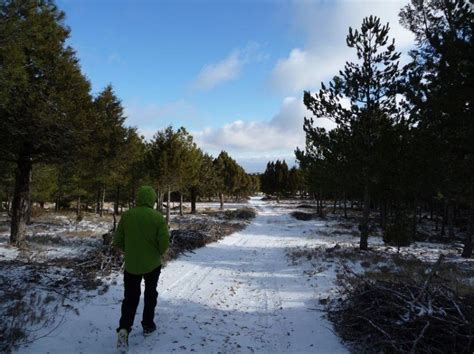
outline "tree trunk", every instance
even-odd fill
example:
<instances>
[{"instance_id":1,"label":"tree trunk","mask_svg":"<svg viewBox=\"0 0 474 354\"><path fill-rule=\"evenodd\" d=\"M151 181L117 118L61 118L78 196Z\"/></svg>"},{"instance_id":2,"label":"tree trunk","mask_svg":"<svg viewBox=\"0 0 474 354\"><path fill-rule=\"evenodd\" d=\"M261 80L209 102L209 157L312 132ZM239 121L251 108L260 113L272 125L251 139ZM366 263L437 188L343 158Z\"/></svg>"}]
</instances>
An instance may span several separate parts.
<instances>
[{"instance_id":1,"label":"tree trunk","mask_svg":"<svg viewBox=\"0 0 474 354\"><path fill-rule=\"evenodd\" d=\"M323 217L323 204L322 191L320 190L318 194L318 204L317 212L319 217Z\"/></svg>"},{"instance_id":2,"label":"tree trunk","mask_svg":"<svg viewBox=\"0 0 474 354\"><path fill-rule=\"evenodd\" d=\"M8 215L11 216L11 210L10 197L8 192L6 192L6 210Z\"/></svg>"},{"instance_id":3,"label":"tree trunk","mask_svg":"<svg viewBox=\"0 0 474 354\"><path fill-rule=\"evenodd\" d=\"M55 209L54 209L56 213L59 212L60 208L61 199L59 193L57 197L56 196L55 205Z\"/></svg>"},{"instance_id":4,"label":"tree trunk","mask_svg":"<svg viewBox=\"0 0 474 354\"><path fill-rule=\"evenodd\" d=\"M168 186L167 199L167 205L166 216L166 220L169 227L170 224L170 205L171 193L170 186Z\"/></svg>"},{"instance_id":5,"label":"tree trunk","mask_svg":"<svg viewBox=\"0 0 474 354\"><path fill-rule=\"evenodd\" d=\"M386 203L384 200L380 205L380 224L383 230L384 227L385 229L386 221Z\"/></svg>"},{"instance_id":6,"label":"tree trunk","mask_svg":"<svg viewBox=\"0 0 474 354\"><path fill-rule=\"evenodd\" d=\"M316 212L319 217L320 215L320 207L319 194L314 193L314 197L316 204Z\"/></svg>"},{"instance_id":7,"label":"tree trunk","mask_svg":"<svg viewBox=\"0 0 474 354\"><path fill-rule=\"evenodd\" d=\"M224 210L224 195L221 191L221 193L219 193L220 206L220 210Z\"/></svg>"},{"instance_id":8,"label":"tree trunk","mask_svg":"<svg viewBox=\"0 0 474 354\"><path fill-rule=\"evenodd\" d=\"M100 215L102 218L103 214L105 201L105 194L106 192L104 187L102 190L102 193L100 205Z\"/></svg>"},{"instance_id":9,"label":"tree trunk","mask_svg":"<svg viewBox=\"0 0 474 354\"><path fill-rule=\"evenodd\" d=\"M445 229L447 222L447 218L448 210L447 212L448 207L447 205L447 201L445 200L444 202L443 215L441 227L441 236L445 236Z\"/></svg>"},{"instance_id":10,"label":"tree trunk","mask_svg":"<svg viewBox=\"0 0 474 354\"><path fill-rule=\"evenodd\" d=\"M349 217L347 215L347 200L345 192L344 193L343 208L344 212L344 216L345 218Z\"/></svg>"},{"instance_id":11,"label":"tree trunk","mask_svg":"<svg viewBox=\"0 0 474 354\"><path fill-rule=\"evenodd\" d=\"M28 205L26 217L26 224L28 225L32 223L31 217L32 219L32 210L33 206L31 196L31 187L29 190L28 203ZM30 177L30 182L31 180L31 176ZM31 174L31 172L29 173Z\"/></svg>"},{"instance_id":12,"label":"tree trunk","mask_svg":"<svg viewBox=\"0 0 474 354\"><path fill-rule=\"evenodd\" d=\"M100 214L100 202L101 192L101 188L99 188L97 192L96 207L96 214Z\"/></svg>"},{"instance_id":13,"label":"tree trunk","mask_svg":"<svg viewBox=\"0 0 474 354\"><path fill-rule=\"evenodd\" d=\"M364 197L363 216L360 228L361 233L360 242L360 250L367 250L368 248L369 225L370 209L370 198L369 183L367 179L364 186Z\"/></svg>"},{"instance_id":14,"label":"tree trunk","mask_svg":"<svg viewBox=\"0 0 474 354\"><path fill-rule=\"evenodd\" d=\"M191 214L195 214L196 212L196 208L197 194L195 188L191 188L190 194L191 204Z\"/></svg>"},{"instance_id":15,"label":"tree trunk","mask_svg":"<svg viewBox=\"0 0 474 354\"><path fill-rule=\"evenodd\" d=\"M132 188L132 191L131 196L132 194L131 206L129 206L129 208L130 210L132 206L133 208L136 204L136 192L135 188Z\"/></svg>"},{"instance_id":16,"label":"tree trunk","mask_svg":"<svg viewBox=\"0 0 474 354\"><path fill-rule=\"evenodd\" d=\"M180 216L183 216L183 195L181 191L180 194L180 202L179 206Z\"/></svg>"},{"instance_id":17,"label":"tree trunk","mask_svg":"<svg viewBox=\"0 0 474 354\"><path fill-rule=\"evenodd\" d=\"M116 230L117 223L116 219L116 215L114 212L113 217L113 232L117 231Z\"/></svg>"},{"instance_id":18,"label":"tree trunk","mask_svg":"<svg viewBox=\"0 0 474 354\"><path fill-rule=\"evenodd\" d=\"M449 203L448 205L447 214L447 218L448 234L449 238L453 239L455 234L454 231L454 207L453 203Z\"/></svg>"},{"instance_id":19,"label":"tree trunk","mask_svg":"<svg viewBox=\"0 0 474 354\"><path fill-rule=\"evenodd\" d=\"M467 234L462 253L462 257L467 258L472 258L473 248L474 226L474 198L471 202L469 220Z\"/></svg>"},{"instance_id":20,"label":"tree trunk","mask_svg":"<svg viewBox=\"0 0 474 354\"><path fill-rule=\"evenodd\" d=\"M30 192L30 187L32 167L32 162L30 157L28 151L24 151L20 156L18 160L15 178L15 185L12 206L12 208L10 243L20 247L25 237L26 227L26 218L28 213Z\"/></svg>"},{"instance_id":21,"label":"tree trunk","mask_svg":"<svg viewBox=\"0 0 474 354\"><path fill-rule=\"evenodd\" d=\"M417 202L415 199L413 207L413 212L412 229L412 239L416 239L417 225L418 225L417 220Z\"/></svg>"},{"instance_id":22,"label":"tree trunk","mask_svg":"<svg viewBox=\"0 0 474 354\"><path fill-rule=\"evenodd\" d=\"M317 213L320 218L322 215L321 204L321 200L320 195L318 192L316 201L317 207Z\"/></svg>"},{"instance_id":23,"label":"tree trunk","mask_svg":"<svg viewBox=\"0 0 474 354\"><path fill-rule=\"evenodd\" d=\"M119 214L120 195L120 186L117 186L116 189L115 197L114 208L114 214L117 215Z\"/></svg>"},{"instance_id":24,"label":"tree trunk","mask_svg":"<svg viewBox=\"0 0 474 354\"><path fill-rule=\"evenodd\" d=\"M79 195L77 199L76 210L76 214L77 216L80 215L81 199L81 198Z\"/></svg>"}]
</instances>

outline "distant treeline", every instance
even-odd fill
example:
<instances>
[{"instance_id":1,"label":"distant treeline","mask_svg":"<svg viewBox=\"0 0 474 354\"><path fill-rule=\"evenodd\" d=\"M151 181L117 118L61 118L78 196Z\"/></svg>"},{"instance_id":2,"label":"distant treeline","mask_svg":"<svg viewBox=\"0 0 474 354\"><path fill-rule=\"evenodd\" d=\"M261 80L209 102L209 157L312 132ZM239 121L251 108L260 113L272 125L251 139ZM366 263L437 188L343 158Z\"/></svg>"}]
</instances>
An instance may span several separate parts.
<instances>
[{"instance_id":1,"label":"distant treeline","mask_svg":"<svg viewBox=\"0 0 474 354\"><path fill-rule=\"evenodd\" d=\"M453 239L457 230L466 235L462 255L469 258L472 254L472 240L474 232L474 118L472 113L473 101L473 15L471 2L464 0L413 0L400 11L400 23L415 35L416 45L410 52L411 61L402 68L400 64L400 53L396 51L395 41L390 38L389 25L382 24L378 18L371 16L364 19L359 30L348 29L347 44L357 55L358 61L350 62L327 84L322 83L319 92L304 92L304 103L315 117L305 119L306 146L304 150L296 149L296 156L305 180L305 190L315 195L318 200L359 200L363 210L360 226L361 233L360 248L367 249L371 228L371 213L377 210L377 219L387 237L394 237L398 243L405 243L416 237L418 222L425 217L435 221L439 233ZM337 128L328 131L315 125L317 118L328 118L337 123Z\"/></svg>"},{"instance_id":2,"label":"distant treeline","mask_svg":"<svg viewBox=\"0 0 474 354\"><path fill-rule=\"evenodd\" d=\"M295 166L289 169L287 163L284 161L277 160L276 162L271 161L267 164L265 172L260 175L260 182L261 186L260 188L262 192L268 195L274 195L278 198L288 196L303 195L306 190L302 172Z\"/></svg>"},{"instance_id":3,"label":"distant treeline","mask_svg":"<svg viewBox=\"0 0 474 354\"><path fill-rule=\"evenodd\" d=\"M26 221L30 218L33 201L41 205L54 201L56 210L74 205L78 213L87 207L102 215L105 201L113 201L115 214L119 213L121 206L133 206L138 185L148 184L156 188L159 197L156 205L160 209L173 192L182 201L183 197L191 201L193 213L197 198L219 197L223 204L225 196L236 198L248 196L259 189L259 178L248 174L224 151L216 159L203 152L184 128L174 129L170 127L156 133L151 141L145 141L135 128L126 126L123 106L110 85L94 97L91 93L91 85L82 72L74 50L67 43L70 31L64 23L64 13L57 8L53 1L27 0L0 1L0 208L7 208L11 215L11 243L20 244L24 238Z\"/></svg>"}]
</instances>

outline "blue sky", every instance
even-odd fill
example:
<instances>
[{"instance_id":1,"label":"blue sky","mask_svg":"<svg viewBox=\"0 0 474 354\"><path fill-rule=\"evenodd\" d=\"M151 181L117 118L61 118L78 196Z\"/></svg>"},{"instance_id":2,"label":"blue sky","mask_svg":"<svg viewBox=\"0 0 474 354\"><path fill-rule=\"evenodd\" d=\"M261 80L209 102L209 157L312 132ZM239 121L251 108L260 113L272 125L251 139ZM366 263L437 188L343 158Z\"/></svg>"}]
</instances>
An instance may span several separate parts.
<instances>
[{"instance_id":1,"label":"blue sky","mask_svg":"<svg viewBox=\"0 0 474 354\"><path fill-rule=\"evenodd\" d=\"M197 142L204 150L216 155L222 149L227 151L250 172L261 171L269 159L285 158L292 165L295 146L304 146L303 117L309 115L302 104L303 90L317 90L321 82L331 78L353 54L345 46L345 37L349 26L357 27L364 16L372 14L380 16L384 22L390 22L399 50L406 53L413 42L412 35L398 24L398 11L406 1L328 1L252 1L248 0L216 1L180 0L174 1L126 0L60 0L57 5L66 12L66 23L71 29L70 43L77 52L84 72L91 82L95 94L110 82L125 106L128 124L136 127L147 137L170 124L176 127L183 126L193 133ZM331 128L332 122L321 120L318 124Z\"/></svg>"}]
</instances>

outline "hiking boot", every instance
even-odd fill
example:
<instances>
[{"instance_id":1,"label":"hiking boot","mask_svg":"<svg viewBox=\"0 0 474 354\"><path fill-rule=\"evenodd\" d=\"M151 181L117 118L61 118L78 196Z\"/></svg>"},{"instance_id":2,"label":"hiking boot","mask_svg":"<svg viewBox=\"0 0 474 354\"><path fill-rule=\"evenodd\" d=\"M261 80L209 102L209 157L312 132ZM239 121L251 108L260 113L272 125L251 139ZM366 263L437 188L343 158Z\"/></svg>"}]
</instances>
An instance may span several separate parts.
<instances>
[{"instance_id":1,"label":"hiking boot","mask_svg":"<svg viewBox=\"0 0 474 354\"><path fill-rule=\"evenodd\" d=\"M125 353L128 349L128 331L125 329L120 329L117 334L117 350L122 351L120 352Z\"/></svg>"},{"instance_id":2,"label":"hiking boot","mask_svg":"<svg viewBox=\"0 0 474 354\"><path fill-rule=\"evenodd\" d=\"M152 334L152 333L156 331L157 328L156 325L152 325L154 326L143 326L143 334L144 336L148 336Z\"/></svg>"}]
</instances>

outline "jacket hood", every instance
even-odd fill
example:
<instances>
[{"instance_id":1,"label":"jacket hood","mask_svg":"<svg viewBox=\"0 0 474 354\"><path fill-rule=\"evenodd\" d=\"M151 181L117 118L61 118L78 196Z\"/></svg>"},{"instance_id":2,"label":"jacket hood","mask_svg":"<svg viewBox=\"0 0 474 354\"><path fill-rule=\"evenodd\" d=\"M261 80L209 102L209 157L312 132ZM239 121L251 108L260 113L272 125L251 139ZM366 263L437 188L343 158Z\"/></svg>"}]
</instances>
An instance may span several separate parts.
<instances>
[{"instance_id":1,"label":"jacket hood","mask_svg":"<svg viewBox=\"0 0 474 354\"><path fill-rule=\"evenodd\" d=\"M156 201L156 194L153 188L149 186L143 186L139 188L137 195L137 206L144 206L148 207L153 208Z\"/></svg>"}]
</instances>

